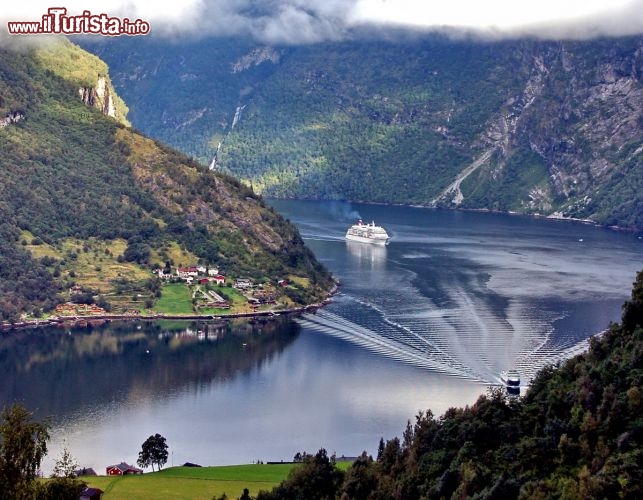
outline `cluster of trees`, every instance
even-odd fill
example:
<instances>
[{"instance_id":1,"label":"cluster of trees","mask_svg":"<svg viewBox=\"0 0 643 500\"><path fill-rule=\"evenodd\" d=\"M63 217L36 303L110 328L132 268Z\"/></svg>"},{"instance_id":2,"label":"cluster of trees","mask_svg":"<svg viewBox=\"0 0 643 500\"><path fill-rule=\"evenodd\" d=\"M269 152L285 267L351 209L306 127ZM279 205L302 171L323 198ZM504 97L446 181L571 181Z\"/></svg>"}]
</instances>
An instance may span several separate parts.
<instances>
[{"instance_id":1,"label":"cluster of trees","mask_svg":"<svg viewBox=\"0 0 643 500\"><path fill-rule=\"evenodd\" d=\"M345 473L338 471L323 449L313 456L304 454L302 467L294 469L289 478L270 492L261 492L256 499L338 499L347 500L459 498L501 499L514 498L642 498L643 492L643 270L637 276L631 299L623 307L622 323L612 326L603 336L593 339L587 352L566 362L557 368L550 367L541 371L534 380L528 393L522 399L508 399L503 390L492 390L469 408L449 410L438 419L429 412L420 412L413 423L409 423L401 438L380 441L376 460L363 453Z\"/></svg>"},{"instance_id":2,"label":"cluster of trees","mask_svg":"<svg viewBox=\"0 0 643 500\"><path fill-rule=\"evenodd\" d=\"M50 437L50 425L48 421L36 422L29 411L17 403L0 413L0 500L25 500L36 499L59 500L76 500L87 484L76 476L79 465L65 447L55 464L50 478L46 481L38 481L41 461L47 453L47 443ZM167 461L168 456L166 439L158 433L149 437L143 444L137 463L142 467L157 466L159 471Z\"/></svg>"},{"instance_id":3,"label":"cluster of trees","mask_svg":"<svg viewBox=\"0 0 643 500\"><path fill-rule=\"evenodd\" d=\"M87 484L73 476L77 465L67 450L63 451L54 468L51 478L47 481L36 481L41 461L47 453L47 443L50 437L50 427L48 422L35 422L32 418L32 414L20 405L14 405L0 413L0 499L7 500L51 499L58 500L77 499Z\"/></svg>"},{"instance_id":4,"label":"cluster of trees","mask_svg":"<svg viewBox=\"0 0 643 500\"><path fill-rule=\"evenodd\" d=\"M157 433L144 440L146 441L142 445L142 449L139 453L139 457L137 461L138 465L144 468L151 466L154 472L154 465L156 465L159 471L167 461L168 455L168 446L164 437Z\"/></svg>"},{"instance_id":5,"label":"cluster of trees","mask_svg":"<svg viewBox=\"0 0 643 500\"><path fill-rule=\"evenodd\" d=\"M467 198L467 206L474 208L486 208L501 211L531 211L530 202L534 203L529 196L533 188L537 187L546 192L549 197L546 203L551 203L552 189L548 182L548 171L543 158L529 149L529 145L524 145L516 148L508 159L499 159L499 153L492 155L491 162L496 165L503 161L502 175L492 176L485 170L477 170L463 181L461 187ZM539 205L533 205L537 211L544 208Z\"/></svg>"},{"instance_id":6,"label":"cluster of trees","mask_svg":"<svg viewBox=\"0 0 643 500\"><path fill-rule=\"evenodd\" d=\"M53 308L57 302L56 295L61 289L61 285L55 281L52 275L42 263L32 258L22 247L19 243L19 232L13 224L4 221L12 220L5 217L6 212L0 205L0 236L0 322L11 321L18 321L21 313L30 312L37 315L40 310Z\"/></svg>"}]
</instances>

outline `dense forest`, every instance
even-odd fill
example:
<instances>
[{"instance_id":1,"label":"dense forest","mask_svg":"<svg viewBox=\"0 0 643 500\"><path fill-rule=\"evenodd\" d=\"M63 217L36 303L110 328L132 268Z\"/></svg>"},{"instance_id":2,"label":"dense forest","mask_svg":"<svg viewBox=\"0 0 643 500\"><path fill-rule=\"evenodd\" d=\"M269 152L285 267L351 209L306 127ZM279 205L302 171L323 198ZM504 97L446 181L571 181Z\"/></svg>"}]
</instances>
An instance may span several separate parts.
<instances>
[{"instance_id":1,"label":"dense forest","mask_svg":"<svg viewBox=\"0 0 643 500\"><path fill-rule=\"evenodd\" d=\"M186 156L129 128L124 122L125 107L112 91L116 117L105 116L98 102L83 103L82 95L98 96L95 90L98 78L108 78L105 63L65 40L55 44L18 52L0 51L0 144L0 321L15 321L25 312L38 316L63 301L60 295L84 275L87 295L101 294L108 303L110 293L136 293L140 286L155 288L150 281L152 266L191 265L201 262L217 266L224 272L259 279L299 276L303 284L296 298L302 302L318 300L330 286L331 278L306 248L296 228L264 203L253 191L226 174L216 174Z\"/></svg>"},{"instance_id":2,"label":"dense forest","mask_svg":"<svg viewBox=\"0 0 643 500\"><path fill-rule=\"evenodd\" d=\"M298 46L262 46L250 40L217 38L171 42L151 37L96 44L85 44L111 64L115 84L131 106L130 119L138 128L221 170L231 172L265 195L462 207L585 218L608 225L643 229L643 134L643 41L640 37L569 41L510 40L506 41L454 40L439 36L403 36L396 34ZM455 186L450 185L473 165L470 173Z\"/></svg>"},{"instance_id":3,"label":"dense forest","mask_svg":"<svg viewBox=\"0 0 643 500\"><path fill-rule=\"evenodd\" d=\"M376 458L362 454L344 474L334 466L334 459L323 449L314 455L305 455L303 466L294 470L288 479L272 491L259 493L258 500L285 499L343 499L347 500L388 499L404 500L454 498L501 499L588 498L642 498L643 491L643 270L636 278L630 301L624 304L621 324L612 324L603 335L592 338L590 350L556 367L546 368L537 375L527 393L519 399L507 397L503 389L491 390L470 407L450 409L439 418L428 412L420 412L413 423L409 423L401 438L381 440Z\"/></svg>"}]
</instances>

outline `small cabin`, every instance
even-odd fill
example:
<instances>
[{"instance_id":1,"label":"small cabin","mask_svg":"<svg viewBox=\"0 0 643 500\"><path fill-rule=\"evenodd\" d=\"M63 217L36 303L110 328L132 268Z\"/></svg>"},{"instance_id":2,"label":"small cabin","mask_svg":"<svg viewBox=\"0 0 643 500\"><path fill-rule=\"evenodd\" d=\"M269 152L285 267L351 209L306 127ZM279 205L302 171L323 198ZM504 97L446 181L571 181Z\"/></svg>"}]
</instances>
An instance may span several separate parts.
<instances>
[{"instance_id":1,"label":"small cabin","mask_svg":"<svg viewBox=\"0 0 643 500\"><path fill-rule=\"evenodd\" d=\"M96 471L92 468L83 467L83 468L76 469L73 474L77 477L90 476L97 476L97 475Z\"/></svg>"},{"instance_id":2,"label":"small cabin","mask_svg":"<svg viewBox=\"0 0 643 500\"><path fill-rule=\"evenodd\" d=\"M101 500L103 492L102 490L98 488L87 487L80 493L79 500Z\"/></svg>"},{"instance_id":3,"label":"small cabin","mask_svg":"<svg viewBox=\"0 0 643 500\"><path fill-rule=\"evenodd\" d=\"M143 474L143 470L136 467L130 465L124 462L119 463L121 464L111 465L106 468L106 474L109 476L119 475L138 474Z\"/></svg>"}]
</instances>

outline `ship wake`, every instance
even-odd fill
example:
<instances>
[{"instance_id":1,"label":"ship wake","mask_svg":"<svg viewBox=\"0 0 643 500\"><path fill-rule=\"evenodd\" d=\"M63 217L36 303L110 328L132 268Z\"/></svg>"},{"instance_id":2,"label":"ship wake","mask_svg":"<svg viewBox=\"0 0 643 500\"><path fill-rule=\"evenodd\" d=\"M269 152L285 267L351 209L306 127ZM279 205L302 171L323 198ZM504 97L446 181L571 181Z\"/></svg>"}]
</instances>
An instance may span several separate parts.
<instances>
[{"instance_id":1,"label":"ship wake","mask_svg":"<svg viewBox=\"0 0 643 500\"><path fill-rule=\"evenodd\" d=\"M340 294L330 307L304 316L297 320L303 327L349 341L378 354L421 368L457 377L488 384L500 384L499 372L510 367L519 370L524 383L528 383L542 367L564 360L586 349L588 340L572 343L552 339L553 324L560 316L546 311L530 309L518 301L509 304L504 315L500 315L478 298L460 289L453 292L450 307L437 307L426 302L409 304L409 297L404 301L379 301ZM421 298L414 293L416 303Z\"/></svg>"}]
</instances>

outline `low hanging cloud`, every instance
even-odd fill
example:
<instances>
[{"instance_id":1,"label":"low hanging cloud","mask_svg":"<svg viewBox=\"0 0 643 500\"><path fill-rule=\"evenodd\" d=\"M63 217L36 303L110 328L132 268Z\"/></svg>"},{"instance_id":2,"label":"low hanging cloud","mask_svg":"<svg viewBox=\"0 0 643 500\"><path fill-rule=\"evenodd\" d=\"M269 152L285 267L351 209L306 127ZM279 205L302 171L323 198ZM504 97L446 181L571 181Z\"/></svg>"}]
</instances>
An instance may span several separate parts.
<instances>
[{"instance_id":1,"label":"low hanging cloud","mask_svg":"<svg viewBox=\"0 0 643 500\"><path fill-rule=\"evenodd\" d=\"M643 35L643 0L484 0L444 0L440 1L404 0L193 0L148 2L140 0L96 0L89 3L76 0L64 0L53 4L64 6L70 15L80 15L87 10L94 14L104 13L111 17L138 19L148 22L154 35L175 38L183 37L238 36L251 37L260 42L276 44L310 43L347 39L365 27L371 36L379 31L385 33L389 27L417 32L431 31L499 39L526 36L547 39L582 39L602 36ZM50 1L33 0L4 5L0 14L0 31L6 34L8 21L39 21L52 5ZM8 38L39 38L15 35L2 37L5 43Z\"/></svg>"}]
</instances>

